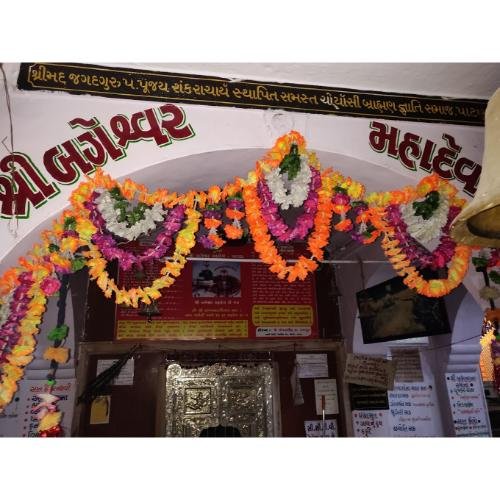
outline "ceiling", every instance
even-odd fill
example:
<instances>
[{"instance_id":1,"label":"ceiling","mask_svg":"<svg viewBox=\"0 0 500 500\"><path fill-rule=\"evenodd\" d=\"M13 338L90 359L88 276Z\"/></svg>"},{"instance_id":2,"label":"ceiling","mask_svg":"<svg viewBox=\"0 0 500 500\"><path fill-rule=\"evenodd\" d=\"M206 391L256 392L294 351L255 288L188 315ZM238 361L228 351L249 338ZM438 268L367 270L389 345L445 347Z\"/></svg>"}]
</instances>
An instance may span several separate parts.
<instances>
[{"instance_id":1,"label":"ceiling","mask_svg":"<svg viewBox=\"0 0 500 500\"><path fill-rule=\"evenodd\" d=\"M244 79L253 79L266 81L311 84L357 89L455 97L489 99L496 89L500 87L500 63L196 63L104 63L112 66L151 69L169 72L175 72Z\"/></svg>"}]
</instances>

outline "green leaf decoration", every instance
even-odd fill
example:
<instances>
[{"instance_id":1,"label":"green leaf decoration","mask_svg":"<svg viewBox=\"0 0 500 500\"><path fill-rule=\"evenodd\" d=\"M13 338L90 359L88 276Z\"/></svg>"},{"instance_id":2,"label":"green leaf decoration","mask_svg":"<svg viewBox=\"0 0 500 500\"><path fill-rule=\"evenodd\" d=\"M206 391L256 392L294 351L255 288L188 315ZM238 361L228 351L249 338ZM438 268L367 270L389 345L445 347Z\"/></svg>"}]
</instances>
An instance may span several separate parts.
<instances>
[{"instance_id":1,"label":"green leaf decoration","mask_svg":"<svg viewBox=\"0 0 500 500\"><path fill-rule=\"evenodd\" d=\"M49 252L58 252L60 248L59 246L53 243L50 243L48 248Z\"/></svg>"},{"instance_id":2,"label":"green leaf decoration","mask_svg":"<svg viewBox=\"0 0 500 500\"><path fill-rule=\"evenodd\" d=\"M144 215L148 205L140 201L134 208L132 205L121 193L119 187L115 187L109 190L110 196L116 201L113 205L114 209L118 211L117 220L119 222L126 222L127 227L131 227L138 222L144 219Z\"/></svg>"},{"instance_id":3,"label":"green leaf decoration","mask_svg":"<svg viewBox=\"0 0 500 500\"><path fill-rule=\"evenodd\" d=\"M78 257L74 259L71 262L72 271L75 272L81 270L85 265L85 259L82 257Z\"/></svg>"},{"instance_id":4,"label":"green leaf decoration","mask_svg":"<svg viewBox=\"0 0 500 500\"><path fill-rule=\"evenodd\" d=\"M300 168L300 156L298 152L298 147L296 144L292 144L289 152L283 159L279 166L281 174L286 173L288 174L288 179L293 180L299 172Z\"/></svg>"},{"instance_id":5,"label":"green leaf decoration","mask_svg":"<svg viewBox=\"0 0 500 500\"><path fill-rule=\"evenodd\" d=\"M63 324L62 326L56 327L49 332L48 335L48 339L52 341L60 341L64 340L67 336L68 334L69 328L67 325Z\"/></svg>"},{"instance_id":6,"label":"green leaf decoration","mask_svg":"<svg viewBox=\"0 0 500 500\"><path fill-rule=\"evenodd\" d=\"M488 263L488 259L484 257L472 257L472 263L475 267L476 271L480 271L484 268L486 268Z\"/></svg>"},{"instance_id":7,"label":"green leaf decoration","mask_svg":"<svg viewBox=\"0 0 500 500\"><path fill-rule=\"evenodd\" d=\"M119 187L116 186L109 190L109 192L110 194L113 199L120 200L124 199L120 191Z\"/></svg>"},{"instance_id":8,"label":"green leaf decoration","mask_svg":"<svg viewBox=\"0 0 500 500\"><path fill-rule=\"evenodd\" d=\"M415 215L420 216L425 220L430 219L436 210L439 206L439 202L440 196L437 191L432 191L427 194L424 200L420 202L415 200L412 205L414 210Z\"/></svg>"},{"instance_id":9,"label":"green leaf decoration","mask_svg":"<svg viewBox=\"0 0 500 500\"><path fill-rule=\"evenodd\" d=\"M489 274L489 276L492 282L493 282L496 284L500 284L500 273L499 273L496 271L490 271Z\"/></svg>"},{"instance_id":10,"label":"green leaf decoration","mask_svg":"<svg viewBox=\"0 0 500 500\"><path fill-rule=\"evenodd\" d=\"M334 189L335 192L338 193L343 194L347 194L347 189L343 188L340 186L336 186Z\"/></svg>"},{"instance_id":11,"label":"green leaf decoration","mask_svg":"<svg viewBox=\"0 0 500 500\"><path fill-rule=\"evenodd\" d=\"M351 204L353 208L362 206L367 207L367 206L366 202L362 201L352 201Z\"/></svg>"},{"instance_id":12,"label":"green leaf decoration","mask_svg":"<svg viewBox=\"0 0 500 500\"><path fill-rule=\"evenodd\" d=\"M66 217L64 221L64 230L67 231L72 231L76 230L76 221L75 217Z\"/></svg>"},{"instance_id":13,"label":"green leaf decoration","mask_svg":"<svg viewBox=\"0 0 500 500\"><path fill-rule=\"evenodd\" d=\"M222 204L207 204L205 208L207 210L214 210L218 211L223 209Z\"/></svg>"}]
</instances>

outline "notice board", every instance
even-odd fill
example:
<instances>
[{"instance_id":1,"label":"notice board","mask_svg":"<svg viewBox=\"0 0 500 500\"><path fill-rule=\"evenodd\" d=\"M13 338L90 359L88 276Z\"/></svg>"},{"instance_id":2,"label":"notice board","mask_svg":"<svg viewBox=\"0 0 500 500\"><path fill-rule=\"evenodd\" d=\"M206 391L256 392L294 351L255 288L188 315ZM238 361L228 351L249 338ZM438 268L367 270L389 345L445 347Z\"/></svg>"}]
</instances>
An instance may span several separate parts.
<instances>
[{"instance_id":1,"label":"notice board","mask_svg":"<svg viewBox=\"0 0 500 500\"><path fill-rule=\"evenodd\" d=\"M491 433L487 411L487 406L484 395L481 381L476 371L471 373L446 373L446 382L453 418L455 435L461 437L490 437Z\"/></svg>"},{"instance_id":2,"label":"notice board","mask_svg":"<svg viewBox=\"0 0 500 500\"><path fill-rule=\"evenodd\" d=\"M162 290L162 297L156 301L157 314L149 323L141 312L141 308L137 309L116 305L115 336L117 340L221 339L250 338L266 339L293 338L318 338L318 329L314 275L309 275L305 280L292 283L280 279L260 262L241 262L236 259L252 259L256 255L247 247L229 247L223 251L207 253L196 251L191 254L199 259L204 257L219 258L224 260L201 260L189 261L174 284L170 288ZM122 271L118 273L118 286L128 288L152 282L160 273L163 262L156 261L144 267L142 273L138 275L137 270ZM295 247L288 247L288 258L294 258Z\"/></svg>"}]
</instances>

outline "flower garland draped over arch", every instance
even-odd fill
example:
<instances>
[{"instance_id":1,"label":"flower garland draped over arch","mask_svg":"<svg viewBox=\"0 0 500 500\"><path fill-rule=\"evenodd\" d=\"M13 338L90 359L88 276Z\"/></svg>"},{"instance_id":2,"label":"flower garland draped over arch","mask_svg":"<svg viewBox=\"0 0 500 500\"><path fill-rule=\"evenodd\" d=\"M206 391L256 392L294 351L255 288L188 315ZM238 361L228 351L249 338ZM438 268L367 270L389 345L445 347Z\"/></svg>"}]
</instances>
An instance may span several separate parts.
<instances>
[{"instance_id":1,"label":"flower garland draped over arch","mask_svg":"<svg viewBox=\"0 0 500 500\"><path fill-rule=\"evenodd\" d=\"M315 154L307 150L305 140L298 132L293 131L279 138L246 178L237 178L223 186L212 186L206 191L191 191L181 194L162 189L153 192L129 179L121 183L99 169L76 188L70 198L71 206L53 224L51 229L42 233L40 240L26 256L19 259L19 265L6 271L0 279L0 411L10 402L27 365L32 360L38 332L48 297L58 290L52 284L63 275L87 267L90 277L102 290L105 297L127 306L138 307L140 303L150 304L172 285L181 272L196 241L211 249L218 249L229 240L250 236L260 258L277 277L291 282L302 279L315 270L323 258L325 248L336 231L347 233L362 244L371 244L380 237L385 254L406 285L427 296L438 297L448 293L459 285L467 272L471 248L455 244L449 236L450 224L464 205L455 188L435 175L425 177L416 186L388 192L366 194L362 184L331 169L323 169ZM148 286L127 289L118 287L107 271L108 264L116 260L121 269L140 268L147 262L160 259L165 263L159 274ZM280 254L276 242L304 241L308 250L293 263L288 263ZM127 250L127 244L147 235L151 244L139 254ZM426 268L444 271L446 278L425 280L420 271ZM286 221L285 213L291 207L300 212L292 225ZM433 251L428 248L432 240L438 241Z\"/></svg>"}]
</instances>

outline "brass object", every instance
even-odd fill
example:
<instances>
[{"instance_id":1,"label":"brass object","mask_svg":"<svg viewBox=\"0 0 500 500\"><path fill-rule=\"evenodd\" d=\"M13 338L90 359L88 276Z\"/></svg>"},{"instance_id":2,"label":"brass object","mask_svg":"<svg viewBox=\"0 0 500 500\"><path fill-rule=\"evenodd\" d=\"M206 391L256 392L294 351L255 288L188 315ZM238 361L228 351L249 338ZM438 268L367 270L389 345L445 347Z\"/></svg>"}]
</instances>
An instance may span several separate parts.
<instances>
[{"instance_id":1,"label":"brass object","mask_svg":"<svg viewBox=\"0 0 500 500\"><path fill-rule=\"evenodd\" d=\"M483 247L500 247L500 89L498 89L489 101L485 115L485 141L481 175L475 196L471 203L465 207L453 222L451 228L451 235L457 243Z\"/></svg>"},{"instance_id":2,"label":"brass object","mask_svg":"<svg viewBox=\"0 0 500 500\"><path fill-rule=\"evenodd\" d=\"M166 435L173 437L198 437L204 429L220 426L237 428L243 437L265 437L274 435L273 389L272 378L272 364L268 362L237 364L216 363L208 366L184 367L177 363L170 364L167 369L166 384Z\"/></svg>"}]
</instances>

